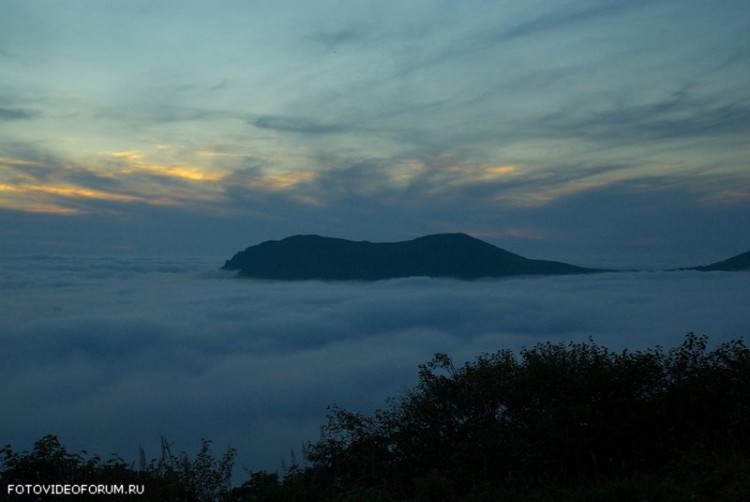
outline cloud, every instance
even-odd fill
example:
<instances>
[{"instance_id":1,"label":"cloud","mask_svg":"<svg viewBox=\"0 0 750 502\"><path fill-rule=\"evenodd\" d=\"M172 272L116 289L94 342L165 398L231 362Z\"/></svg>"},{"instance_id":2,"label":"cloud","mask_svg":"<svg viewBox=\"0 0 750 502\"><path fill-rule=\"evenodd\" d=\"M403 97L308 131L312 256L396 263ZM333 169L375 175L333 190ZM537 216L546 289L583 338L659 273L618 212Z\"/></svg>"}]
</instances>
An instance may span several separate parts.
<instances>
[{"instance_id":1,"label":"cloud","mask_svg":"<svg viewBox=\"0 0 750 502\"><path fill-rule=\"evenodd\" d=\"M0 174L4 209L62 215L76 212L67 219L0 212L6 233L1 254L52 252L87 248L90 252L109 253L116 249L153 254L170 248L182 254L229 254L248 244L247 238L262 240L302 233L312 233L364 240L400 240L437 232L465 231L491 237L493 243L536 258L563 259L587 266L579 257L592 256L600 267L614 257L639 265L651 261L641 254L650 252L664 266L688 266L693 253L701 262L744 251L742 235L749 235L744 174L721 175L712 171L710 165L698 166L693 174L655 176L632 158L559 164L554 169L467 160L467 156L436 153L428 155L355 159L333 156L307 157L307 163L286 170L270 167L266 158L247 158L230 170L224 168L204 171L187 166L154 163L137 152L121 151L101 156L107 170L73 165L37 153L23 158L0 158Z\"/></svg>"},{"instance_id":2,"label":"cloud","mask_svg":"<svg viewBox=\"0 0 750 502\"><path fill-rule=\"evenodd\" d=\"M268 129L305 134L329 134L346 132L350 132L354 129L349 125L345 124L325 123L321 123L298 117L270 116L265 116L257 118L254 122L254 125L262 129Z\"/></svg>"},{"instance_id":3,"label":"cloud","mask_svg":"<svg viewBox=\"0 0 750 502\"><path fill-rule=\"evenodd\" d=\"M82 214L101 208L100 203L110 204L110 210L116 213L115 206L135 204L165 206L201 205L221 198L218 182L225 176L216 170L202 169L187 165L160 163L147 160L142 153L135 151L106 152L98 156L95 163L74 163L27 147L11 149L11 156L0 158L0 189L7 197L0 202L0 207L32 212L46 212L60 214Z\"/></svg>"},{"instance_id":4,"label":"cloud","mask_svg":"<svg viewBox=\"0 0 750 502\"><path fill-rule=\"evenodd\" d=\"M321 31L308 35L307 38L319 44L326 51L335 51L343 47L367 42L370 37L370 29L364 26L352 27L351 26L329 31Z\"/></svg>"},{"instance_id":5,"label":"cloud","mask_svg":"<svg viewBox=\"0 0 750 502\"><path fill-rule=\"evenodd\" d=\"M0 108L0 121L9 121L29 119L34 118L42 114L37 110L25 108Z\"/></svg>"},{"instance_id":6,"label":"cloud","mask_svg":"<svg viewBox=\"0 0 750 502\"><path fill-rule=\"evenodd\" d=\"M615 1L600 1L583 7L579 4L563 6L521 22L511 27L502 29L492 38L493 42L500 43L524 37L538 36L566 28L573 28L578 25L603 18L611 18L623 11L635 10L644 6L651 6L657 3L640 0L625 4Z\"/></svg>"},{"instance_id":7,"label":"cloud","mask_svg":"<svg viewBox=\"0 0 750 502\"><path fill-rule=\"evenodd\" d=\"M582 139L587 139L602 143L631 144L640 144L668 140L678 140L689 141L699 137L706 139L721 136L739 137L750 132L750 95L739 97L735 96L728 98L721 96L697 96L686 91L675 93L667 98L649 104L618 107L602 110L587 110L585 105L578 110L566 109L539 119L539 125L548 129L549 134L557 134Z\"/></svg>"},{"instance_id":8,"label":"cloud","mask_svg":"<svg viewBox=\"0 0 750 502\"><path fill-rule=\"evenodd\" d=\"M616 350L675 345L687 330L712 334L716 342L747 333L746 278L743 273L635 273L463 282L419 278L369 283L293 283L240 280L218 269L219 260L187 259L69 258L38 256L21 259L2 258L0 280L2 339L6 361L0 369L0 400L8 405L0 418L2 441L21 451L46 433L58 433L67 447L108 455L112 451L134 460L139 444L155 457L160 434L175 442L175 448L195 451L201 436L213 439L218 448L229 443L240 449L239 463L251 469L276 468L292 448L300 455L301 442L315 440L327 406L334 403L367 413L414 384L418 366L438 351L450 353L458 363L501 348L517 349L543 341L593 340Z\"/></svg>"}]
</instances>

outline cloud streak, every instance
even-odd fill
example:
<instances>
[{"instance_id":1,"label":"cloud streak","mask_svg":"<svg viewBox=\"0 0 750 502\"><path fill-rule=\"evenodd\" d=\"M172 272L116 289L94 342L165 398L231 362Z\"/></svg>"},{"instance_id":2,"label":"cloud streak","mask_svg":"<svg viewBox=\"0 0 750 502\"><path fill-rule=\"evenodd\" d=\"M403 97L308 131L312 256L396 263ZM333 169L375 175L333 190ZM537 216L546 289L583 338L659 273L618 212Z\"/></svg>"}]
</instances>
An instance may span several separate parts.
<instances>
[{"instance_id":1,"label":"cloud streak","mask_svg":"<svg viewBox=\"0 0 750 502\"><path fill-rule=\"evenodd\" d=\"M356 129L346 124L332 124L318 123L301 118L293 117L271 116L264 116L257 119L253 122L255 126L263 129L267 129L297 133L317 135L320 134L331 134L345 132L351 132Z\"/></svg>"},{"instance_id":2,"label":"cloud streak","mask_svg":"<svg viewBox=\"0 0 750 502\"><path fill-rule=\"evenodd\" d=\"M36 110L25 108L17 108L13 109L5 108L0 108L0 121L10 121L30 119L40 115L40 112Z\"/></svg>"}]
</instances>

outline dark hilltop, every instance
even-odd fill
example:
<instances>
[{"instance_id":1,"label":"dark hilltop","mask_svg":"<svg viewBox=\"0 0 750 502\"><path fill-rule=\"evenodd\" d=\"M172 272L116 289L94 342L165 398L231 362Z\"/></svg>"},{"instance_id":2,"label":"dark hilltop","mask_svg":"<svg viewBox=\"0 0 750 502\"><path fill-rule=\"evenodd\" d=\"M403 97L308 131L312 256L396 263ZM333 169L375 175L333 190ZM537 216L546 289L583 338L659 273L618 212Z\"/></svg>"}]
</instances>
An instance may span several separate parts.
<instances>
[{"instance_id":1,"label":"dark hilltop","mask_svg":"<svg viewBox=\"0 0 750 502\"><path fill-rule=\"evenodd\" d=\"M714 271L735 271L750 270L750 251L748 251L725 260L702 266L691 267L683 270Z\"/></svg>"},{"instance_id":2,"label":"dark hilltop","mask_svg":"<svg viewBox=\"0 0 750 502\"><path fill-rule=\"evenodd\" d=\"M430 235L402 242L377 243L309 235L298 235L279 240L267 241L250 247L234 255L222 268L226 270L237 270L240 277L282 280L357 280L366 281L410 277L440 277L466 280L523 275L549 275L594 273L606 270L586 268L555 261L528 259L462 233Z\"/></svg>"}]
</instances>

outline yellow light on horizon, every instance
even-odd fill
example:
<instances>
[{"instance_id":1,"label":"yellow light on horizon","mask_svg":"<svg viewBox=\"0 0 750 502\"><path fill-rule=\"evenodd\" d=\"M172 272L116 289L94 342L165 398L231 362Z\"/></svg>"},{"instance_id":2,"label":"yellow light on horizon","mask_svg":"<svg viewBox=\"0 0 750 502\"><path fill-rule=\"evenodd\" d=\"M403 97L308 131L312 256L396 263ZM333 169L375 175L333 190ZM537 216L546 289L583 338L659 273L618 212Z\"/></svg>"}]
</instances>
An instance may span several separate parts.
<instances>
[{"instance_id":1,"label":"yellow light on horizon","mask_svg":"<svg viewBox=\"0 0 750 502\"><path fill-rule=\"evenodd\" d=\"M5 192L10 194L10 198L0 198L0 207L5 209L12 210L35 213L42 213L66 215L80 214L81 211L77 209L64 207L59 205L35 201L37 200L29 200L26 196L35 192L26 188L5 184L0 184L0 192ZM18 195L22 196L19 199Z\"/></svg>"},{"instance_id":2,"label":"yellow light on horizon","mask_svg":"<svg viewBox=\"0 0 750 502\"><path fill-rule=\"evenodd\" d=\"M92 189L70 186L40 185L14 185L0 184L0 190L24 194L40 194L51 195L66 198L79 198L120 202L134 202L142 199L139 197Z\"/></svg>"}]
</instances>

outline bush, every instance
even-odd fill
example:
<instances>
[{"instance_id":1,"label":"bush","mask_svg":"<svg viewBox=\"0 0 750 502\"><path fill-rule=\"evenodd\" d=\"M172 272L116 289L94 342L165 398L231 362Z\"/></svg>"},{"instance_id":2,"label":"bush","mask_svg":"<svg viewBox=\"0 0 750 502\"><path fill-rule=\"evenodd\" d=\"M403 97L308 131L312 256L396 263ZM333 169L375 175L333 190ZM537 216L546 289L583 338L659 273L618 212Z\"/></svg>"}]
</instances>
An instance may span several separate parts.
<instances>
[{"instance_id":1,"label":"bush","mask_svg":"<svg viewBox=\"0 0 750 502\"><path fill-rule=\"evenodd\" d=\"M322 489L340 494L374 490L404 499L435 488L447 495L475 493L535 486L568 486L616 477L621 479L660 471L688 452L702 456L747 456L750 452L750 353L740 338L709 350L707 337L688 333L680 346L665 352L660 346L645 351L614 353L592 342L563 344L541 343L516 355L507 350L481 356L475 361L456 369L447 355L441 353L420 368L417 387L370 417L332 407L320 440L307 446L308 476L315 476Z\"/></svg>"}]
</instances>

